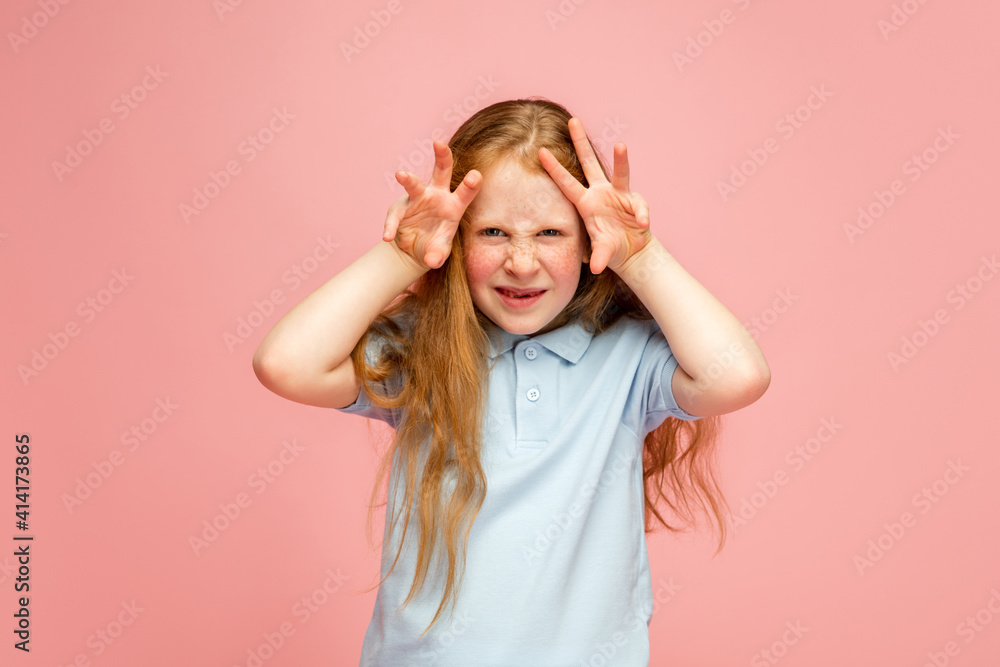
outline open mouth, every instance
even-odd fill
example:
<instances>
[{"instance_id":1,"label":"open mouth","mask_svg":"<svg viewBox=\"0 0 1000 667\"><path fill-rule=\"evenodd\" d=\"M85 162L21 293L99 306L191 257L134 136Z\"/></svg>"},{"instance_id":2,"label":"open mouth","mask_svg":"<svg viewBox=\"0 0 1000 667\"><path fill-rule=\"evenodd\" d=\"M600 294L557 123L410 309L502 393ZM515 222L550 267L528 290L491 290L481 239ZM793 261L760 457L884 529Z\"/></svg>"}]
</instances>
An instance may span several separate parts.
<instances>
[{"instance_id":1,"label":"open mouth","mask_svg":"<svg viewBox=\"0 0 1000 667\"><path fill-rule=\"evenodd\" d=\"M495 288L497 292L508 297L518 299L525 299L537 296L543 293L546 290L512 290L504 288Z\"/></svg>"}]
</instances>

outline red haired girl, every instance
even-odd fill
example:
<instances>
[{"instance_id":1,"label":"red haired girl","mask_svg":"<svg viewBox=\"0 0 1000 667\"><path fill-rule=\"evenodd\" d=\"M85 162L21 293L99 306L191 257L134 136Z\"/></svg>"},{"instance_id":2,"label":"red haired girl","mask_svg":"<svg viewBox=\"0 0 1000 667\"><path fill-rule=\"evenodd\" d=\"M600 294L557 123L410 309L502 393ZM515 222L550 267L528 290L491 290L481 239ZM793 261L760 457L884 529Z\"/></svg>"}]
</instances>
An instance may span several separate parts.
<instances>
[{"instance_id":1,"label":"red haired girl","mask_svg":"<svg viewBox=\"0 0 1000 667\"><path fill-rule=\"evenodd\" d=\"M719 550L725 542L724 499L716 481L714 459L720 416L754 403L767 389L771 373L762 353L742 324L679 264L652 233L646 200L630 189L626 146L617 143L611 179L579 121L558 104L538 98L500 102L475 113L446 144L434 141L435 165L428 185L402 170L395 175L407 193L389 207L381 242L291 309L265 338L254 356L254 370L265 387L290 400L383 420L396 431L377 478L389 477L381 582L362 652L362 665L648 665L652 588L645 536L658 523L677 531L660 512L666 507L684 524L694 524L696 506L719 525ZM373 488L369 519L381 486Z\"/></svg>"}]
</instances>

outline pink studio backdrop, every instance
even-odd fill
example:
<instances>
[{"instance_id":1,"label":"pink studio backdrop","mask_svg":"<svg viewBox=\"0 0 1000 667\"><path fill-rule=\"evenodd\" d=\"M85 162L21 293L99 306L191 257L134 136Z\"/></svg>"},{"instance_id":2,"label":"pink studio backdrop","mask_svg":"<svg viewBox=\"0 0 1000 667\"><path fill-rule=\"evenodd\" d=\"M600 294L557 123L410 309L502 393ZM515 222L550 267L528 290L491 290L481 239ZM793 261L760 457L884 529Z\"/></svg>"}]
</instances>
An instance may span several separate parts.
<instances>
[{"instance_id":1,"label":"pink studio backdrop","mask_svg":"<svg viewBox=\"0 0 1000 667\"><path fill-rule=\"evenodd\" d=\"M282 400L257 383L250 358L266 331L291 307L376 243L390 202L404 193L391 176L400 167L428 176L431 137L447 137L474 111L499 100L538 95L566 104L604 150L628 143L633 188L650 202L653 232L687 269L758 335L774 379L761 401L727 417L720 454L724 488L739 525L718 558L709 533L649 536L656 606L650 628L653 666L1000 665L1000 538L996 535L998 452L995 423L1000 288L996 207L1000 6L993 2L792 1L409 3L236 2L135 3L15 0L2 7L3 148L0 232L3 326L0 594L2 665L354 665L371 615L379 559L366 540L363 520L376 459L364 419ZM30 543L30 654L16 650L18 548ZM29 433L30 507L27 531L15 526L15 436Z\"/></svg>"}]
</instances>

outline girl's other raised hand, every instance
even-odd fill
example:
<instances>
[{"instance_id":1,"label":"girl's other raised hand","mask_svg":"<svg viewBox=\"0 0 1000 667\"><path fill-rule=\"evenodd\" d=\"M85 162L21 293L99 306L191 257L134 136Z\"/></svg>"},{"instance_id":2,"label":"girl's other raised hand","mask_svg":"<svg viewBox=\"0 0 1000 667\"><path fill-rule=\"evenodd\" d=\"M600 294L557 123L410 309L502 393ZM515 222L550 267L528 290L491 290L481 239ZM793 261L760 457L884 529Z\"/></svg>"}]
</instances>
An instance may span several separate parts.
<instances>
[{"instance_id":1,"label":"girl's other raised hand","mask_svg":"<svg viewBox=\"0 0 1000 667\"><path fill-rule=\"evenodd\" d=\"M383 240L389 242L394 240L398 248L412 257L418 264L427 269L439 269L450 255L453 239L465 210L479 192L483 179L478 170L470 170L454 192L450 191L453 162L452 152L446 143L436 140L433 144L435 156L435 164L429 185L425 186L415 175L402 171L396 172L395 177L408 193L390 206L385 223Z\"/></svg>"},{"instance_id":2,"label":"girl's other raised hand","mask_svg":"<svg viewBox=\"0 0 1000 667\"><path fill-rule=\"evenodd\" d=\"M589 266L593 274L599 274L607 267L617 272L633 256L648 244L653 237L650 228L648 205L642 196L630 190L627 146L621 141L614 145L614 164L611 182L604 175L597 157L588 140L581 121L575 117L568 120L568 128L589 187L583 186L561 165L547 148L539 148L539 160L563 193L577 208L591 240L592 250Z\"/></svg>"}]
</instances>

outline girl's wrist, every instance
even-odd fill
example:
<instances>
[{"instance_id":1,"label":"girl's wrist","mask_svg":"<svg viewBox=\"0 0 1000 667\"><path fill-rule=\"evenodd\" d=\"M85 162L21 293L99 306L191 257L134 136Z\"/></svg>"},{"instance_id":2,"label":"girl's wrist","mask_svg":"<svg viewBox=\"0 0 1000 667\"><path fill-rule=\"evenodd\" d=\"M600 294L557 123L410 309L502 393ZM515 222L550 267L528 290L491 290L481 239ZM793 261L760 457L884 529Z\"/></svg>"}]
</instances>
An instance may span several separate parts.
<instances>
[{"instance_id":1,"label":"girl's wrist","mask_svg":"<svg viewBox=\"0 0 1000 667\"><path fill-rule=\"evenodd\" d=\"M651 236L645 246L636 252L614 271L632 288L634 283L643 284L649 280L651 274L664 266L672 258L670 254L655 236Z\"/></svg>"},{"instance_id":2,"label":"girl's wrist","mask_svg":"<svg viewBox=\"0 0 1000 667\"><path fill-rule=\"evenodd\" d=\"M408 253L398 247L395 238L387 243L393 250L399 261L399 266L408 276L412 276L411 283L428 271L428 268L423 266L413 257Z\"/></svg>"}]
</instances>

